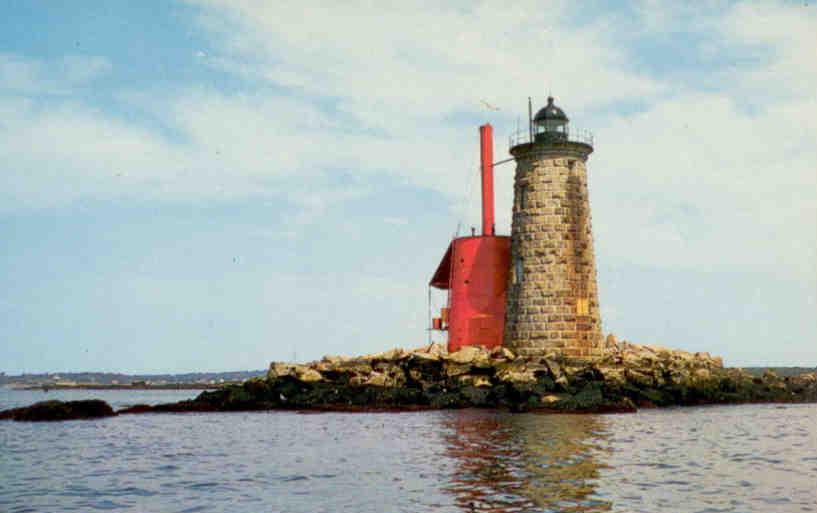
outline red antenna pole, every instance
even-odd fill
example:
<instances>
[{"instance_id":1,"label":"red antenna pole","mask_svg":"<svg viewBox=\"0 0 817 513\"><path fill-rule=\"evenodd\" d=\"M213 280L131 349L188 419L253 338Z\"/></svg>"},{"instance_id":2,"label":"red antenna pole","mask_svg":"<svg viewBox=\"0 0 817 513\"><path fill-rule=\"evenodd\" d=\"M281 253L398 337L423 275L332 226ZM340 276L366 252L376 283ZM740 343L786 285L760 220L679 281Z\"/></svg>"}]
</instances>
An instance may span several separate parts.
<instances>
[{"instance_id":1,"label":"red antenna pole","mask_svg":"<svg viewBox=\"0 0 817 513\"><path fill-rule=\"evenodd\" d=\"M480 133L481 159L482 206L482 236L494 235L494 200L493 167L493 140L492 127L489 123L479 127Z\"/></svg>"}]
</instances>

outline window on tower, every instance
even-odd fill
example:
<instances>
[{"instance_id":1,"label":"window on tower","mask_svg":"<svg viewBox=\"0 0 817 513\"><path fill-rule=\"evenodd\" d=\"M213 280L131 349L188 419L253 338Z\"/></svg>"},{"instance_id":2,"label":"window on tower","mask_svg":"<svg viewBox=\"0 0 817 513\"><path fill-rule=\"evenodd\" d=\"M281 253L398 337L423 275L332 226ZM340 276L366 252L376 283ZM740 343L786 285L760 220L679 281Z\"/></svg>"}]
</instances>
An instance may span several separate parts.
<instances>
[{"instance_id":1,"label":"window on tower","mask_svg":"<svg viewBox=\"0 0 817 513\"><path fill-rule=\"evenodd\" d=\"M523 261L521 257L517 257L514 262L513 283L516 284L520 284L522 281L524 276L523 265Z\"/></svg>"},{"instance_id":2,"label":"window on tower","mask_svg":"<svg viewBox=\"0 0 817 513\"><path fill-rule=\"evenodd\" d=\"M576 311L577 315L589 315L589 302L588 298L577 298Z\"/></svg>"}]
</instances>

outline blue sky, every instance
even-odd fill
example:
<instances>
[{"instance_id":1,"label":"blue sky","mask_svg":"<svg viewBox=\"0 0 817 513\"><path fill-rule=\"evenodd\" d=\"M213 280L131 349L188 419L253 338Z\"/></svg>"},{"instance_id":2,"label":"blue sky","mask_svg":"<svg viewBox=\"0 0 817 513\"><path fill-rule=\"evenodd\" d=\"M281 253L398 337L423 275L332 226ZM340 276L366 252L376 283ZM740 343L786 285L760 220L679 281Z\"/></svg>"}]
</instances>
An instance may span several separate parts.
<instances>
[{"instance_id":1,"label":"blue sky","mask_svg":"<svg viewBox=\"0 0 817 513\"><path fill-rule=\"evenodd\" d=\"M594 131L597 149L588 162L604 330L627 340L719 353L730 364L817 365L817 60L814 56L817 7L805 2L760 2L683 5L662 2L520 3L466 3L449 8L407 3L395 8L225 1L171 2L27 2L2 5L0 33L0 372L91 370L150 372L263 368L272 360L318 358L324 354L355 354L426 342L427 282L459 223L463 232L479 222L477 125L489 121L495 126L497 159L507 157L507 138L525 114L528 95L540 104L551 91L576 125ZM509 232L512 166L497 167L497 230Z\"/></svg>"}]
</instances>

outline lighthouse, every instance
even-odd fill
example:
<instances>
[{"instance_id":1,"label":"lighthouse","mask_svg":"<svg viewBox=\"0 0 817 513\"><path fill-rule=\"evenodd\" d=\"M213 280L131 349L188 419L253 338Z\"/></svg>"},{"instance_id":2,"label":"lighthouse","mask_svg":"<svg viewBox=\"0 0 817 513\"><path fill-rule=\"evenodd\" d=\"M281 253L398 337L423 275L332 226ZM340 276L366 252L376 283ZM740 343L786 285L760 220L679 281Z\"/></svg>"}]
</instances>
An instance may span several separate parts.
<instances>
[{"instance_id":1,"label":"lighthouse","mask_svg":"<svg viewBox=\"0 0 817 513\"><path fill-rule=\"evenodd\" d=\"M568 115L549 97L546 105L531 119L528 132L511 141L510 152L516 163L511 238L510 269L507 290L506 322L504 328L504 345L518 354L532 356L556 353L572 358L593 359L602 355L601 327L588 190L587 160L593 149L592 135L570 127Z\"/></svg>"},{"instance_id":2,"label":"lighthouse","mask_svg":"<svg viewBox=\"0 0 817 513\"><path fill-rule=\"evenodd\" d=\"M549 96L546 106L530 117L528 129L511 137L509 150L516 164L511 236L496 235L494 223L493 171L498 162L493 161L493 134L491 124L480 127L482 199L482 234L453 238L428 285L448 292L447 304L432 321L431 329L447 332L448 350L452 352L466 346L498 347L502 344L522 356L534 357L555 354L577 359L594 359L602 356L601 329L587 179L587 160L593 149L592 135L571 127L564 111Z\"/></svg>"}]
</instances>

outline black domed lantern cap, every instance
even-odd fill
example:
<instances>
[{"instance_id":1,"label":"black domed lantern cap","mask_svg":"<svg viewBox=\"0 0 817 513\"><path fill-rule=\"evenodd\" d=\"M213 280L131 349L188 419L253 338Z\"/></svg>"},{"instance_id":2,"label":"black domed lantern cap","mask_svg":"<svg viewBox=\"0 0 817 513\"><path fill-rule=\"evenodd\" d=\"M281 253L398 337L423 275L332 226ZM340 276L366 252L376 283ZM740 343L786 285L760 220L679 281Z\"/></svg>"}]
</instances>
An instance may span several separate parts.
<instances>
[{"instance_id":1,"label":"black domed lantern cap","mask_svg":"<svg viewBox=\"0 0 817 513\"><path fill-rule=\"evenodd\" d=\"M567 136L568 132L567 127L569 119L565 114L563 110L554 104L554 98L549 96L547 100L547 105L538 111L533 120L535 136L535 140L544 142L562 140L567 140Z\"/></svg>"},{"instance_id":2,"label":"black domed lantern cap","mask_svg":"<svg viewBox=\"0 0 817 513\"><path fill-rule=\"evenodd\" d=\"M565 114L563 110L554 104L554 98L550 95L547 99L547 105L538 111L534 118L534 122L542 122L550 120L568 122L569 118Z\"/></svg>"}]
</instances>

